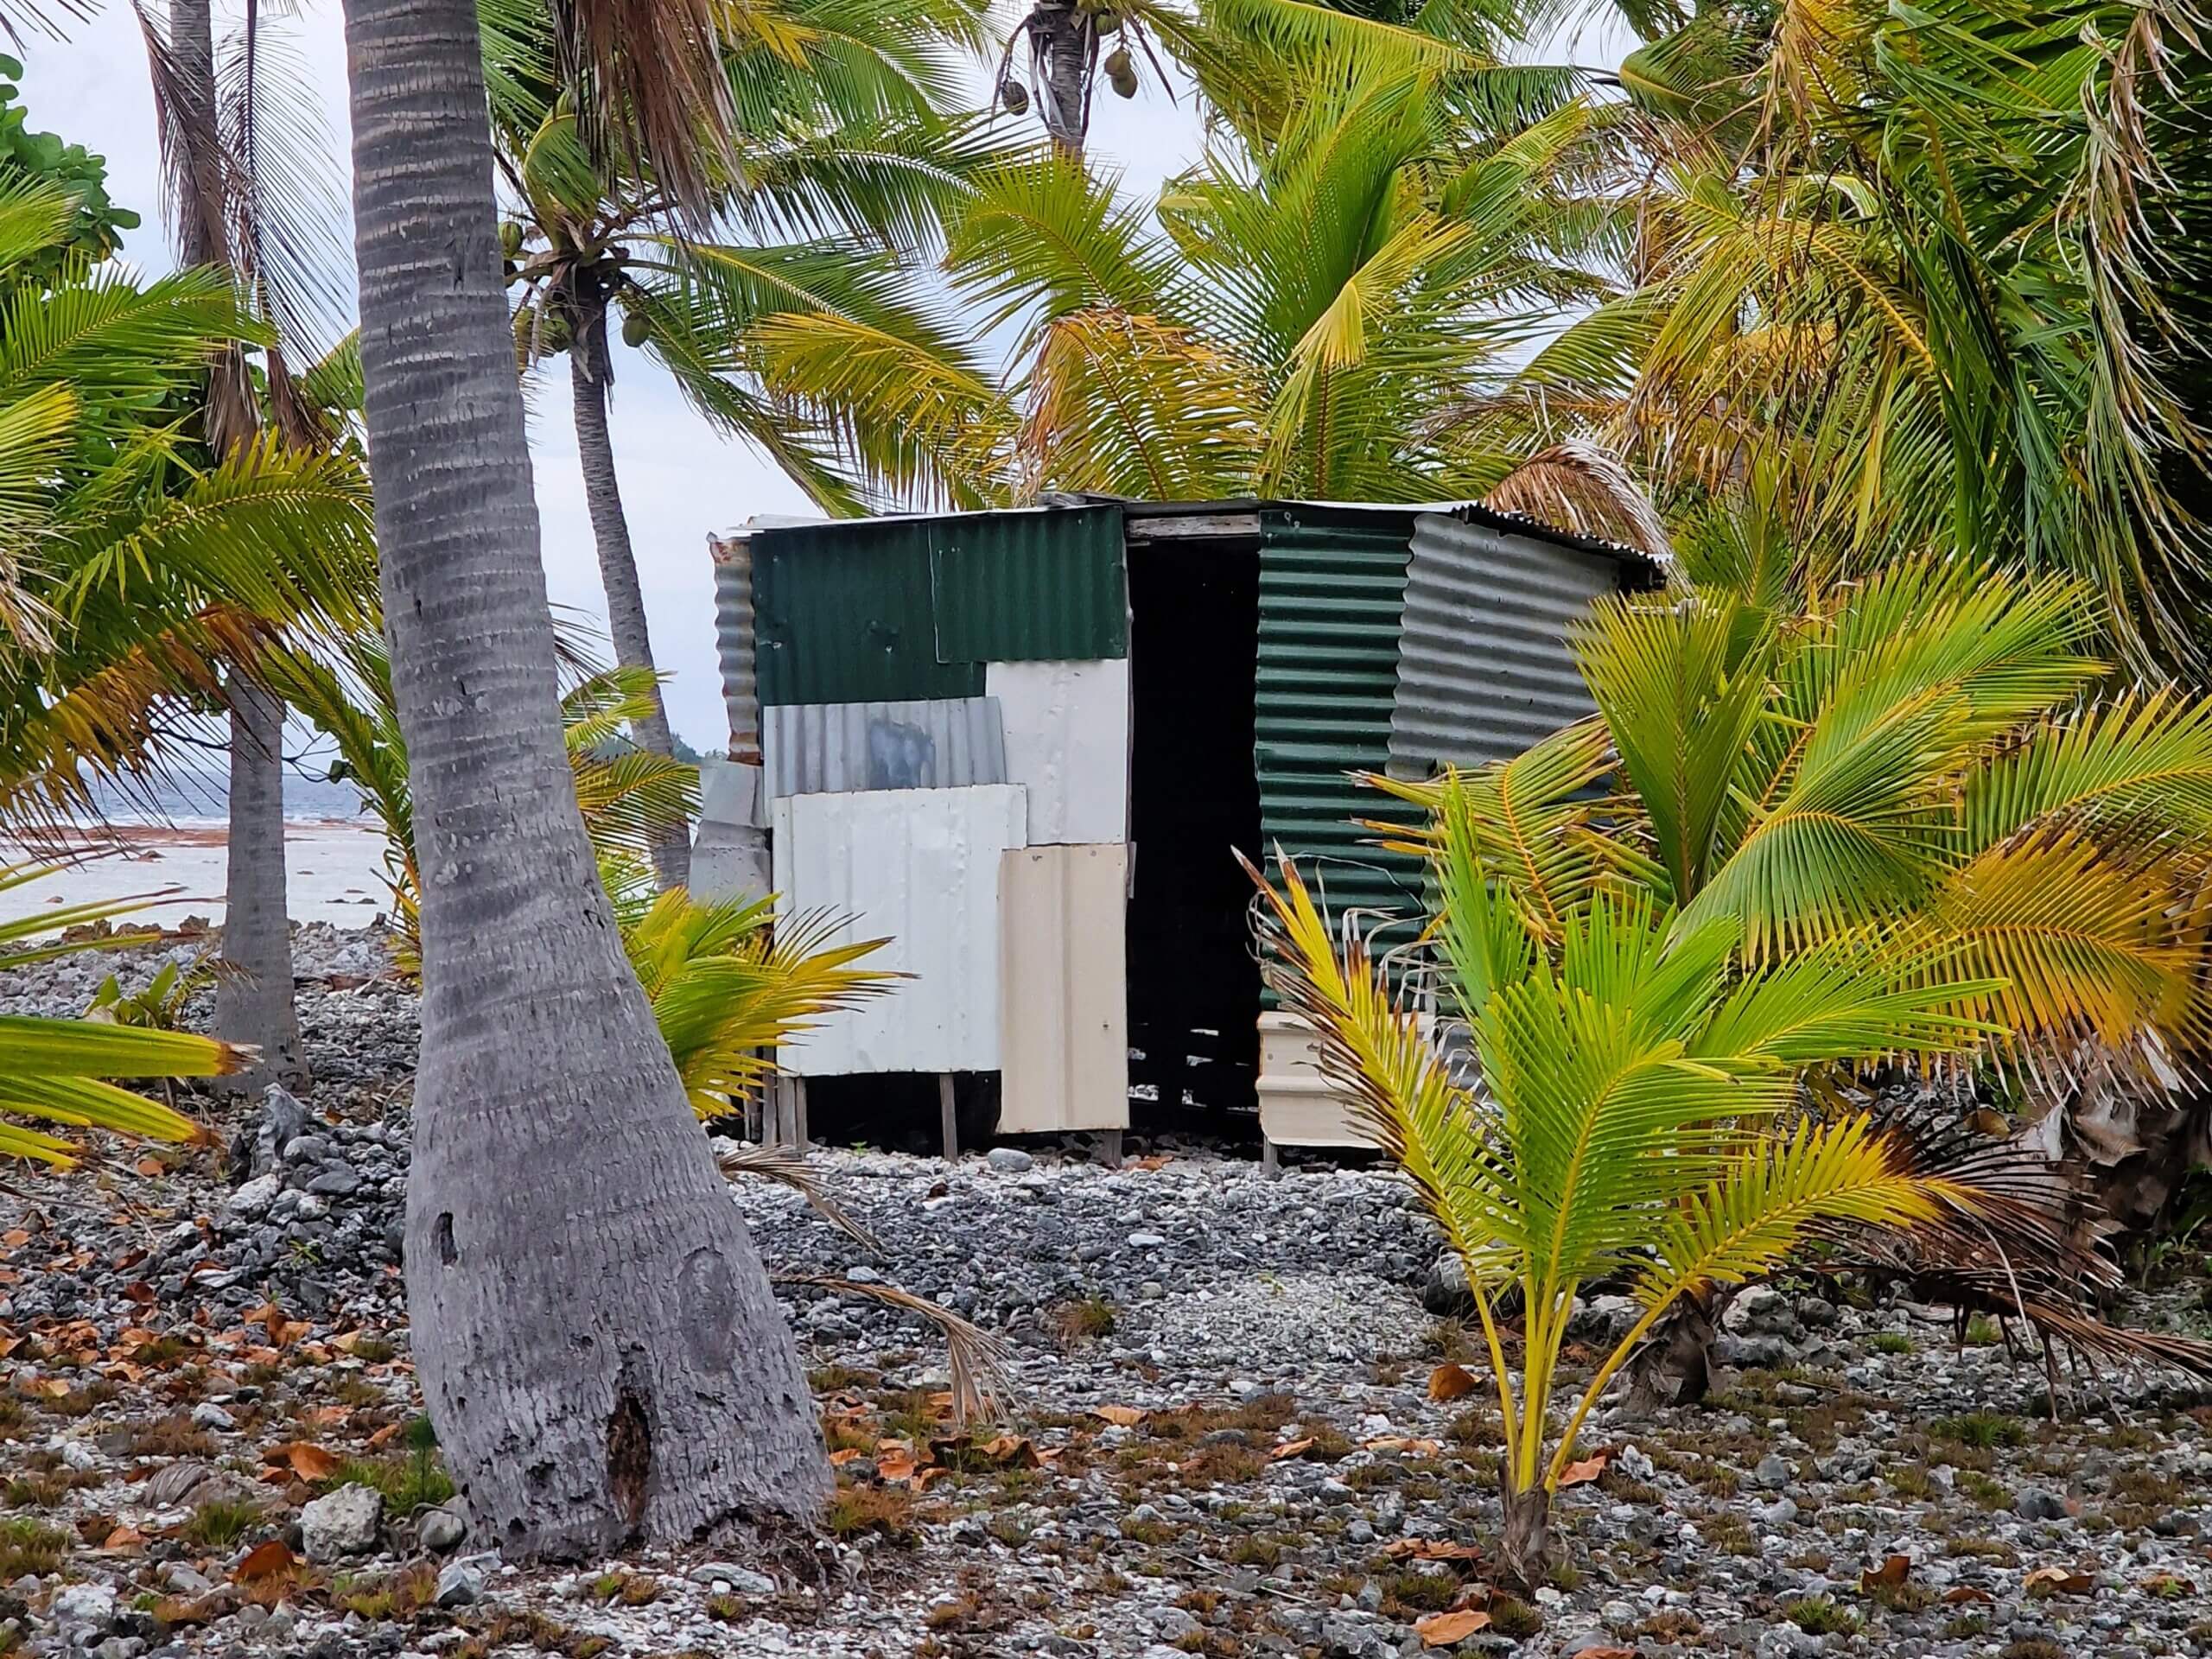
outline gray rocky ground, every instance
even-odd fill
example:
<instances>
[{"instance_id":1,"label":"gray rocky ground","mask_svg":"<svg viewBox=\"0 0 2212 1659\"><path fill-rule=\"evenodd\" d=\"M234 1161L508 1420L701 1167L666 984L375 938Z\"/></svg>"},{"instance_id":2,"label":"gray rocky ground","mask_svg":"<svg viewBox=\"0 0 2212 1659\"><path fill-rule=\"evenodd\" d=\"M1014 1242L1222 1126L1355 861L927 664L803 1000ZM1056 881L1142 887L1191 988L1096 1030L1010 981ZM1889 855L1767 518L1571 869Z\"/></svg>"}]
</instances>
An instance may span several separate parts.
<instances>
[{"instance_id":1,"label":"gray rocky ground","mask_svg":"<svg viewBox=\"0 0 2212 1659\"><path fill-rule=\"evenodd\" d=\"M776 1656L1396 1654L1446 1649L1526 1656L1843 1653L2047 1658L2212 1652L2212 1408L2145 1380L2112 1376L2056 1427L2043 1421L2040 1375L1993 1339L1953 1352L1944 1317L1901 1302L1867 1309L1759 1291L1736 1306L1716 1395L1703 1408L1596 1423L1584 1449L1611 1453L1601 1478L1561 1495L1573 1565L1528 1602L1484 1593L1497 1528L1495 1420L1473 1395L1432 1402L1433 1368L1468 1354L1465 1333L1421 1307L1434 1243L1389 1177L1309 1166L1268 1181L1252 1162L1203 1147L1164 1147L1116 1173L1036 1147L943 1164L867 1153L817 1154L822 1182L886 1247L870 1256L779 1186L749 1179L734 1189L775 1268L893 1282L957 1308L1007 1342L1018 1395L1010 1421L960 1432L945 1418L944 1348L927 1324L849 1294L787 1287L842 1477L817 1576L765 1575L740 1553L643 1553L579 1571L516 1570L471 1548L418 1416L397 1268L414 1007L366 936L302 930L302 1022L316 1076L300 1117L200 1101L226 1149L103 1149L105 1161L67 1176L10 1173L0 1194L0 1624L27 1652L122 1659L205 1654ZM76 1012L112 963L75 958L0 981L0 1012ZM2202 1323L2200 1281L2135 1313ZM1599 1339L1621 1309L1593 1301L1580 1330ZM1487 1628L1453 1637L1452 1611L1485 1614ZM126 981L152 971L153 951L124 961Z\"/></svg>"}]
</instances>

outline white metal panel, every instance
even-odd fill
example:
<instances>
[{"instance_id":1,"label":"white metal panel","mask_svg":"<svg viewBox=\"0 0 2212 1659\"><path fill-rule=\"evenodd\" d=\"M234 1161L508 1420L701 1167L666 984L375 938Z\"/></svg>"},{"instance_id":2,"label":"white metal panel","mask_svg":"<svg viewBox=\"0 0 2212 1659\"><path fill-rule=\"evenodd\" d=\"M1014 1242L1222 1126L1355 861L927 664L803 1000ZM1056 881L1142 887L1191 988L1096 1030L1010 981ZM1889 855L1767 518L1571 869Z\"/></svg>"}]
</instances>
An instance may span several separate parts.
<instances>
[{"instance_id":1,"label":"white metal panel","mask_svg":"<svg viewBox=\"0 0 2212 1659\"><path fill-rule=\"evenodd\" d=\"M780 908L786 913L827 910L844 918L836 939L891 938L868 963L914 976L859 1008L831 1015L783 1052L783 1061L800 1076L996 1070L1001 1065L999 940L1001 855L1025 843L1026 795L1019 786L1000 785L795 796L773 801L772 866Z\"/></svg>"},{"instance_id":2,"label":"white metal panel","mask_svg":"<svg viewBox=\"0 0 2212 1659\"><path fill-rule=\"evenodd\" d=\"M1007 779L1030 791L1029 844L1100 843L1127 841L1129 722L1129 662L1122 660L993 662L986 667L986 692L998 700L1004 725Z\"/></svg>"},{"instance_id":3,"label":"white metal panel","mask_svg":"<svg viewBox=\"0 0 2212 1659\"><path fill-rule=\"evenodd\" d=\"M1126 916L1128 849L1119 841L1105 844L1032 847L1010 850L1002 856L1001 955L1002 1062L1001 1133L1018 1135L1126 1128L1128 1124Z\"/></svg>"}]
</instances>

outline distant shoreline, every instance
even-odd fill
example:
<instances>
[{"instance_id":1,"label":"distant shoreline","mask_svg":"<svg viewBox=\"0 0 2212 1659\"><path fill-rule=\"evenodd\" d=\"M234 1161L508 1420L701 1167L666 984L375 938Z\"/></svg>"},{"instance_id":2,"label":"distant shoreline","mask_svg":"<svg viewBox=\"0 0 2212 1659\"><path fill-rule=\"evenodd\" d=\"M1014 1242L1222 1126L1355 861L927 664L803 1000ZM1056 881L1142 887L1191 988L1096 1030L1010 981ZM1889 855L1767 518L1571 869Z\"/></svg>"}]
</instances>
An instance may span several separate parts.
<instances>
[{"instance_id":1,"label":"distant shoreline","mask_svg":"<svg viewBox=\"0 0 2212 1659\"><path fill-rule=\"evenodd\" d=\"M0 918L26 918L69 905L143 900L133 918L171 925L185 907L219 925L227 872L227 825L198 817L160 823L119 822L7 836L0 863L54 865L36 880L0 892ZM360 927L391 906L385 874L386 839L380 824L363 818L288 817L285 830L287 909L292 919Z\"/></svg>"}]
</instances>

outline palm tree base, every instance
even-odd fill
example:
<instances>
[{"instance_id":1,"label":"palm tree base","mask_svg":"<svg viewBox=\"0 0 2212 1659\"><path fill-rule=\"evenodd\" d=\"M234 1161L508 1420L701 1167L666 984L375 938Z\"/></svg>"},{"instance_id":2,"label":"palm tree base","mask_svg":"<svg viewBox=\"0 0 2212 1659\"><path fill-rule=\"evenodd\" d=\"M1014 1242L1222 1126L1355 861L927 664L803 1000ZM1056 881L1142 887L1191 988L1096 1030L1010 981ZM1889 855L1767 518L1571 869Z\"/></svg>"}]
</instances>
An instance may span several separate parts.
<instances>
[{"instance_id":1,"label":"palm tree base","mask_svg":"<svg viewBox=\"0 0 2212 1659\"><path fill-rule=\"evenodd\" d=\"M1541 1484L1528 1491L1513 1490L1509 1475L1501 1478L1503 1525L1498 1578L1520 1589L1530 1591L1550 1581L1565 1560L1565 1544L1551 1526L1552 1492Z\"/></svg>"}]
</instances>

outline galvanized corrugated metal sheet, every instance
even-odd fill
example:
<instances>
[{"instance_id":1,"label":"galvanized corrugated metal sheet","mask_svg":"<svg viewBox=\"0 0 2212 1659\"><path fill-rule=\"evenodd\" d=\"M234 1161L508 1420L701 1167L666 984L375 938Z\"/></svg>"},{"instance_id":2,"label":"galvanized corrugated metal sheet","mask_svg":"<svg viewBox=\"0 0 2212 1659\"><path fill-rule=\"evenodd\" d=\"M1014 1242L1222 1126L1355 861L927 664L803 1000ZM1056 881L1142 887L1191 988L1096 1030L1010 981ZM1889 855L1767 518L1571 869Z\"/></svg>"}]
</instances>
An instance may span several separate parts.
<instances>
[{"instance_id":1,"label":"galvanized corrugated metal sheet","mask_svg":"<svg viewBox=\"0 0 2212 1659\"><path fill-rule=\"evenodd\" d=\"M1032 846L1005 854L1001 875L1001 1134L1032 1134L1126 1128L1128 1122L1128 1036L1125 928L1128 850L1118 840L1111 844Z\"/></svg>"},{"instance_id":2,"label":"galvanized corrugated metal sheet","mask_svg":"<svg viewBox=\"0 0 2212 1659\"><path fill-rule=\"evenodd\" d=\"M760 696L763 704L861 702L976 696L983 691L982 662L940 662L936 647L930 572L931 524L926 520L850 521L757 532L751 537Z\"/></svg>"},{"instance_id":3,"label":"galvanized corrugated metal sheet","mask_svg":"<svg viewBox=\"0 0 2212 1659\"><path fill-rule=\"evenodd\" d=\"M946 662L1120 658L1127 654L1128 604L1121 510L1101 506L1047 512L965 515L935 520L931 526L931 560L938 656Z\"/></svg>"},{"instance_id":4,"label":"galvanized corrugated metal sheet","mask_svg":"<svg viewBox=\"0 0 2212 1659\"><path fill-rule=\"evenodd\" d=\"M988 667L986 686L998 702L1003 720L1007 781L1022 784L1029 791L1029 838L1032 845L1120 842L1128 838L1130 702L1129 662L1125 658L1102 661L994 663Z\"/></svg>"},{"instance_id":5,"label":"galvanized corrugated metal sheet","mask_svg":"<svg viewBox=\"0 0 2212 1659\"><path fill-rule=\"evenodd\" d=\"M773 803L773 874L781 912L790 914L824 910L847 918L833 937L838 943L889 937L868 964L908 973L888 995L830 1016L782 1051L780 1058L799 1076L998 1070L1001 1065L1000 1007L1001 873L1003 854L1025 843L1026 798L1019 786L1000 785L957 789L794 796Z\"/></svg>"},{"instance_id":6,"label":"galvanized corrugated metal sheet","mask_svg":"<svg viewBox=\"0 0 2212 1659\"><path fill-rule=\"evenodd\" d=\"M728 754L734 760L756 762L760 753L760 703L756 662L756 629L752 587L752 562L748 542L742 534L725 539L709 535L709 543L715 572L716 646L729 734Z\"/></svg>"},{"instance_id":7,"label":"galvanized corrugated metal sheet","mask_svg":"<svg viewBox=\"0 0 2212 1659\"><path fill-rule=\"evenodd\" d=\"M1597 595L1620 589L1624 569L1618 557L1441 515L1422 514L1414 521L1389 745L1392 775L1426 778L1438 762L1471 766L1511 755L1592 711L1595 707L1567 648L1567 630Z\"/></svg>"},{"instance_id":8,"label":"galvanized corrugated metal sheet","mask_svg":"<svg viewBox=\"0 0 2212 1659\"><path fill-rule=\"evenodd\" d=\"M772 705L763 711L764 771L768 798L820 793L957 787L1008 781L1002 720L997 698L980 696L939 700Z\"/></svg>"},{"instance_id":9,"label":"galvanized corrugated metal sheet","mask_svg":"<svg viewBox=\"0 0 2212 1659\"><path fill-rule=\"evenodd\" d=\"M1255 709L1255 748L1263 846L1270 856L1278 845L1298 858L1334 913L1351 908L1411 914L1421 904L1422 875L1419 861L1372 846L1373 833L1356 827L1354 819L1404 819L1409 816L1387 796L1354 784L1348 772L1385 769L1395 691L1398 639L1413 516L1409 511L1269 510L1262 515Z\"/></svg>"}]
</instances>

